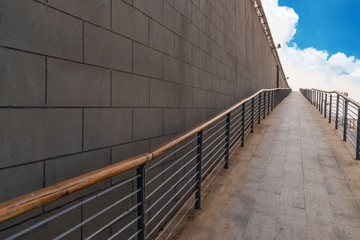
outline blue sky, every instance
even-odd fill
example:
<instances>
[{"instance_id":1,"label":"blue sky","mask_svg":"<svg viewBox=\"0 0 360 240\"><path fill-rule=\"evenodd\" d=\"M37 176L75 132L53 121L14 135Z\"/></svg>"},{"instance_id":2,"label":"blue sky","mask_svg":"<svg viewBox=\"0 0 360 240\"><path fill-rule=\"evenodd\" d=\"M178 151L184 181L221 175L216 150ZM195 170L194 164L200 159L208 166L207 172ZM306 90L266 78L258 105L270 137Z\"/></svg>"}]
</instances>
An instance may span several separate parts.
<instances>
[{"instance_id":1,"label":"blue sky","mask_svg":"<svg viewBox=\"0 0 360 240\"><path fill-rule=\"evenodd\" d=\"M316 88L326 90L337 90L341 92L348 92L350 97L355 99L360 102L360 0L261 0L268 20L275 44L281 43L281 47L278 51L284 70L285 74L289 78L288 82L294 91L300 88Z\"/></svg>"},{"instance_id":2,"label":"blue sky","mask_svg":"<svg viewBox=\"0 0 360 240\"><path fill-rule=\"evenodd\" d=\"M305 49L303 48L313 47L319 50L327 50L331 55L341 51L348 56L355 56L358 60L360 56L360 4L359 0L279 0L279 5L293 8L300 18L298 22L297 31L292 42L296 42L299 48Z\"/></svg>"}]
</instances>

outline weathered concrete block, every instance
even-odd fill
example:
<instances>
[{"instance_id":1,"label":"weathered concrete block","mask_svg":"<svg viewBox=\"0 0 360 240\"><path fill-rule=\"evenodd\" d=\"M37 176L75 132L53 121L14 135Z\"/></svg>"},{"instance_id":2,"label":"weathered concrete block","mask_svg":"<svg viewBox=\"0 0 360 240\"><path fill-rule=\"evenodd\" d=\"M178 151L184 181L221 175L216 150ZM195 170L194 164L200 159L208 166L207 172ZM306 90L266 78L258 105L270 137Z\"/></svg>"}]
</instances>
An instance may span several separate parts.
<instances>
[{"instance_id":1,"label":"weathered concrete block","mask_svg":"<svg viewBox=\"0 0 360 240\"><path fill-rule=\"evenodd\" d=\"M112 27L113 31L117 32L123 35L135 40L143 43L148 45L149 39L149 18L141 12L135 8L127 4L120 0L112 1Z\"/></svg>"},{"instance_id":2,"label":"weathered concrete block","mask_svg":"<svg viewBox=\"0 0 360 240\"><path fill-rule=\"evenodd\" d=\"M37 106L45 104L45 58L40 56L21 52L4 48L0 48L0 72L1 76L0 87L0 106Z\"/></svg>"},{"instance_id":3,"label":"weathered concrete block","mask_svg":"<svg viewBox=\"0 0 360 240\"><path fill-rule=\"evenodd\" d=\"M179 61L178 59L165 55L164 56L164 79L175 83L183 84L184 82L185 67L185 63L183 61Z\"/></svg>"},{"instance_id":4,"label":"weathered concrete block","mask_svg":"<svg viewBox=\"0 0 360 240\"><path fill-rule=\"evenodd\" d=\"M184 21L184 37L187 41L191 42L194 46L199 47L200 37L200 31L190 20L186 19Z\"/></svg>"},{"instance_id":5,"label":"weathered concrete block","mask_svg":"<svg viewBox=\"0 0 360 240\"><path fill-rule=\"evenodd\" d=\"M134 125L133 134L133 140L138 140L143 139L160 136L163 135L163 109L153 108L136 108L138 109L133 109L133 127Z\"/></svg>"},{"instance_id":6,"label":"weathered concrete block","mask_svg":"<svg viewBox=\"0 0 360 240\"><path fill-rule=\"evenodd\" d=\"M157 78L162 78L162 65L163 60L162 57L162 53L145 46L134 42L133 47L133 71L136 73Z\"/></svg>"},{"instance_id":7,"label":"weathered concrete block","mask_svg":"<svg viewBox=\"0 0 360 240\"><path fill-rule=\"evenodd\" d=\"M184 25L183 21L183 16L173 8L170 4L165 1L164 0L163 21L164 25L170 29L174 32L181 36L183 33L183 25Z\"/></svg>"},{"instance_id":8,"label":"weathered concrete block","mask_svg":"<svg viewBox=\"0 0 360 240\"><path fill-rule=\"evenodd\" d=\"M144 107L149 106L149 78L139 76L131 74L121 73L122 72L112 71L112 106L133 106L140 107L138 106Z\"/></svg>"},{"instance_id":9,"label":"weathered concrete block","mask_svg":"<svg viewBox=\"0 0 360 240\"><path fill-rule=\"evenodd\" d=\"M185 64L185 66L184 81L185 85L199 88L200 86L200 78L199 72L200 72L199 68L196 67L190 64Z\"/></svg>"},{"instance_id":10,"label":"weathered concrete block","mask_svg":"<svg viewBox=\"0 0 360 240\"><path fill-rule=\"evenodd\" d=\"M205 108L206 106L206 90L198 89L199 88L194 88L193 91L193 107L196 108Z\"/></svg>"},{"instance_id":11,"label":"weathered concrete block","mask_svg":"<svg viewBox=\"0 0 360 240\"><path fill-rule=\"evenodd\" d=\"M150 106L155 107L174 107L175 105L175 89L176 85L175 84L164 81L154 79L150 79Z\"/></svg>"},{"instance_id":12,"label":"weathered concrete block","mask_svg":"<svg viewBox=\"0 0 360 240\"><path fill-rule=\"evenodd\" d=\"M82 153L66 157L49 160L45 161L45 179L46 187L69 179L92 171L106 166L110 164L110 149L104 149Z\"/></svg>"},{"instance_id":13,"label":"weathered concrete block","mask_svg":"<svg viewBox=\"0 0 360 240\"><path fill-rule=\"evenodd\" d=\"M175 49L174 56L188 63L191 63L192 61L192 55L191 44L184 39L179 37L180 36L175 35Z\"/></svg>"},{"instance_id":14,"label":"weathered concrete block","mask_svg":"<svg viewBox=\"0 0 360 240\"><path fill-rule=\"evenodd\" d=\"M0 136L0 160L0 168L25 163L42 159L81 151L82 127L82 116L81 109L0 109L0 116L1 121L0 128L1 135Z\"/></svg>"},{"instance_id":15,"label":"weathered concrete block","mask_svg":"<svg viewBox=\"0 0 360 240\"><path fill-rule=\"evenodd\" d=\"M204 71L200 71L200 88L206 89L207 90L211 90L212 86L212 77L213 75L208 72Z\"/></svg>"},{"instance_id":16,"label":"weathered concrete block","mask_svg":"<svg viewBox=\"0 0 360 240\"><path fill-rule=\"evenodd\" d=\"M37 163L31 164L0 170L0 187L1 191L0 198L0 203L11 199L31 192L43 188L43 163Z\"/></svg>"},{"instance_id":17,"label":"weathered concrete block","mask_svg":"<svg viewBox=\"0 0 360 240\"><path fill-rule=\"evenodd\" d=\"M63 233L72 227L80 223L81 219L81 208L77 207L69 212L50 221L50 222L32 230L17 239L39 239L37 240L53 239L57 236ZM33 224L35 224L53 215L58 213L74 204L75 203L71 203L71 204L64 206L60 209L35 217L27 221L1 232L0 233L1 240L7 237L20 231L25 229ZM65 240L77 239L81 239L81 229L77 229L63 238Z\"/></svg>"},{"instance_id":18,"label":"weathered concrete block","mask_svg":"<svg viewBox=\"0 0 360 240\"><path fill-rule=\"evenodd\" d=\"M201 111L200 111L197 109L185 109L185 130L187 130L192 128L199 124L200 124L201 120Z\"/></svg>"},{"instance_id":19,"label":"weathered concrete block","mask_svg":"<svg viewBox=\"0 0 360 240\"><path fill-rule=\"evenodd\" d=\"M51 106L110 106L110 71L106 69L80 64L56 59L48 58L47 63L48 64L47 71L48 76L47 79L47 103Z\"/></svg>"},{"instance_id":20,"label":"weathered concrete block","mask_svg":"<svg viewBox=\"0 0 360 240\"><path fill-rule=\"evenodd\" d=\"M144 140L140 141L134 142L127 144L120 145L118 146L112 147L111 152L112 150L112 163L116 163L127 159L135 156L141 154L145 153L149 151L149 140Z\"/></svg>"},{"instance_id":21,"label":"weathered concrete block","mask_svg":"<svg viewBox=\"0 0 360 240\"><path fill-rule=\"evenodd\" d=\"M60 1L54 0L48 0L48 4L62 11L66 12L93 23L109 29L110 27L110 9L111 5L110 0L100 0L102 1L96 0L64 0Z\"/></svg>"},{"instance_id":22,"label":"weathered concrete block","mask_svg":"<svg viewBox=\"0 0 360 240\"><path fill-rule=\"evenodd\" d=\"M132 140L132 110L130 109L112 108L114 109L85 109L84 114L84 150L86 150L108 146L129 142Z\"/></svg>"},{"instance_id":23,"label":"weathered concrete block","mask_svg":"<svg viewBox=\"0 0 360 240\"><path fill-rule=\"evenodd\" d=\"M186 18L191 19L191 2L188 0L175 0L175 1L174 5L176 9L186 17Z\"/></svg>"},{"instance_id":24,"label":"weathered concrete block","mask_svg":"<svg viewBox=\"0 0 360 240\"><path fill-rule=\"evenodd\" d=\"M164 109L164 134L171 134L176 133L183 132L185 128L185 113L184 109Z\"/></svg>"},{"instance_id":25,"label":"weathered concrete block","mask_svg":"<svg viewBox=\"0 0 360 240\"><path fill-rule=\"evenodd\" d=\"M205 52L204 52L200 49L196 47L192 46L192 55L193 65L201 69L206 70L206 56Z\"/></svg>"},{"instance_id":26,"label":"weathered concrete block","mask_svg":"<svg viewBox=\"0 0 360 240\"><path fill-rule=\"evenodd\" d=\"M152 20L150 20L150 46L162 52L172 55L174 54L174 34L163 26L156 22Z\"/></svg>"},{"instance_id":27,"label":"weathered concrete block","mask_svg":"<svg viewBox=\"0 0 360 240\"><path fill-rule=\"evenodd\" d=\"M2 45L50 55L75 60L82 60L82 24L81 20L75 18L50 8L40 3L33 1L9 0L0 1L0 14L2 18L0 25L0 44Z\"/></svg>"},{"instance_id":28,"label":"weathered concrete block","mask_svg":"<svg viewBox=\"0 0 360 240\"><path fill-rule=\"evenodd\" d=\"M85 22L84 29L84 62L94 64L96 65L130 72L132 69L132 44L131 40L125 38L111 32L89 24Z\"/></svg>"},{"instance_id":29,"label":"weathered concrete block","mask_svg":"<svg viewBox=\"0 0 360 240\"><path fill-rule=\"evenodd\" d=\"M143 12L147 15L154 19L155 19L159 22L162 22L163 2L163 0L133 0L133 5L138 9Z\"/></svg>"},{"instance_id":30,"label":"weathered concrete block","mask_svg":"<svg viewBox=\"0 0 360 240\"><path fill-rule=\"evenodd\" d=\"M176 85L175 92L175 104L177 107L184 108L191 108L193 104L193 88L185 86L180 85Z\"/></svg>"}]
</instances>

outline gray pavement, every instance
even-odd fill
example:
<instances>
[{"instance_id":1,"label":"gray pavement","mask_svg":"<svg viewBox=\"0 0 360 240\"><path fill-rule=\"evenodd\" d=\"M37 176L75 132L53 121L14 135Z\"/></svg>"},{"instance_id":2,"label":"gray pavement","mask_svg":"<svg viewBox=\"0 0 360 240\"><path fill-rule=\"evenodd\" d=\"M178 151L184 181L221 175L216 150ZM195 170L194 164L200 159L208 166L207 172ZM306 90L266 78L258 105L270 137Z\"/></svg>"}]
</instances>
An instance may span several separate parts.
<instances>
[{"instance_id":1,"label":"gray pavement","mask_svg":"<svg viewBox=\"0 0 360 240\"><path fill-rule=\"evenodd\" d=\"M294 92L281 103L260 125L256 125L254 133L246 139L244 148L240 148L231 161L229 169L221 171L202 204L202 209L191 211L185 222L180 226L175 239L319 239L360 239L360 169L359 164L354 158L354 150L341 140L340 133L334 129L304 97L299 92Z\"/></svg>"}]
</instances>

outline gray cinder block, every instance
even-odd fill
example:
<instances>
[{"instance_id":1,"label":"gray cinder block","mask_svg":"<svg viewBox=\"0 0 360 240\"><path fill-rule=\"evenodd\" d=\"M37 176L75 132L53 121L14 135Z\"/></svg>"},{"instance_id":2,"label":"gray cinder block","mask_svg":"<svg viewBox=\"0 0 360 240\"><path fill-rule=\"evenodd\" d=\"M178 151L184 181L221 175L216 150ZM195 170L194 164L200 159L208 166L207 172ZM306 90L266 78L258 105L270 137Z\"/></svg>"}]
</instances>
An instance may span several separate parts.
<instances>
[{"instance_id":1,"label":"gray cinder block","mask_svg":"<svg viewBox=\"0 0 360 240\"><path fill-rule=\"evenodd\" d=\"M163 54L153 49L137 43L134 43L133 48L133 70L134 72L139 74L157 78L162 78L162 61L163 63L162 56Z\"/></svg>"},{"instance_id":2,"label":"gray cinder block","mask_svg":"<svg viewBox=\"0 0 360 240\"><path fill-rule=\"evenodd\" d=\"M177 34L181 36L183 33L184 24L183 21L183 16L173 8L170 4L165 1L164 0L164 5L163 16L164 22L163 20L164 25L170 29Z\"/></svg>"},{"instance_id":3,"label":"gray cinder block","mask_svg":"<svg viewBox=\"0 0 360 240\"><path fill-rule=\"evenodd\" d=\"M163 2L165 0L133 0L133 5L138 9L143 12L147 15L159 22L162 22Z\"/></svg>"},{"instance_id":4,"label":"gray cinder block","mask_svg":"<svg viewBox=\"0 0 360 240\"><path fill-rule=\"evenodd\" d=\"M163 109L153 108L139 108L132 110L134 111L133 116L133 124L134 128L133 133L133 140L137 140L155 137L163 135Z\"/></svg>"},{"instance_id":5,"label":"gray cinder block","mask_svg":"<svg viewBox=\"0 0 360 240\"><path fill-rule=\"evenodd\" d=\"M175 35L175 43L174 56L188 63L191 63L192 61L192 53L191 44L184 39L179 37L180 36Z\"/></svg>"},{"instance_id":6,"label":"gray cinder block","mask_svg":"<svg viewBox=\"0 0 360 240\"><path fill-rule=\"evenodd\" d=\"M82 116L81 109L0 109L0 117L1 121L0 128L1 135L0 136L0 168L20 164L52 157L81 151L82 127Z\"/></svg>"},{"instance_id":7,"label":"gray cinder block","mask_svg":"<svg viewBox=\"0 0 360 240\"><path fill-rule=\"evenodd\" d=\"M103 147L129 142L132 140L132 109L113 108L115 109L85 109L84 114L84 149L86 150Z\"/></svg>"},{"instance_id":8,"label":"gray cinder block","mask_svg":"<svg viewBox=\"0 0 360 240\"><path fill-rule=\"evenodd\" d=\"M132 41L121 36L106 30L87 23L85 23L84 28L84 58L85 62L101 66L130 72L132 69Z\"/></svg>"},{"instance_id":9,"label":"gray cinder block","mask_svg":"<svg viewBox=\"0 0 360 240\"><path fill-rule=\"evenodd\" d=\"M0 48L0 73L1 77L0 86L0 106L40 106L45 104L45 58L40 56L23 52L4 48Z\"/></svg>"},{"instance_id":10,"label":"gray cinder block","mask_svg":"<svg viewBox=\"0 0 360 240\"><path fill-rule=\"evenodd\" d=\"M66 157L58 158L45 161L45 179L46 187L69 179L92 171L106 166L110 164L110 149L102 149L73 155Z\"/></svg>"},{"instance_id":11,"label":"gray cinder block","mask_svg":"<svg viewBox=\"0 0 360 240\"><path fill-rule=\"evenodd\" d=\"M181 85L176 85L175 92L175 101L176 107L185 108L185 107L190 108L192 107L193 101L193 88Z\"/></svg>"},{"instance_id":12,"label":"gray cinder block","mask_svg":"<svg viewBox=\"0 0 360 240\"><path fill-rule=\"evenodd\" d=\"M0 170L0 187L1 191L0 198L0 203L11 199L31 192L43 188L43 163L39 162L41 163L36 163Z\"/></svg>"},{"instance_id":13,"label":"gray cinder block","mask_svg":"<svg viewBox=\"0 0 360 240\"><path fill-rule=\"evenodd\" d=\"M175 88L178 87L174 84L169 82L153 79L150 79L150 106L153 107L174 107L175 105Z\"/></svg>"},{"instance_id":14,"label":"gray cinder block","mask_svg":"<svg viewBox=\"0 0 360 240\"><path fill-rule=\"evenodd\" d=\"M113 31L117 32L123 35L140 42L148 45L149 39L149 18L144 14L135 8L127 4L120 0L112 1L112 27Z\"/></svg>"},{"instance_id":15,"label":"gray cinder block","mask_svg":"<svg viewBox=\"0 0 360 240\"><path fill-rule=\"evenodd\" d=\"M123 107L129 106L144 107L149 106L149 78L120 72L114 71L112 73L112 105L115 106L125 106Z\"/></svg>"},{"instance_id":16,"label":"gray cinder block","mask_svg":"<svg viewBox=\"0 0 360 240\"><path fill-rule=\"evenodd\" d=\"M172 55L174 54L174 34L166 28L158 23L152 20L150 20L150 46L162 52Z\"/></svg>"},{"instance_id":17,"label":"gray cinder block","mask_svg":"<svg viewBox=\"0 0 360 240\"><path fill-rule=\"evenodd\" d=\"M48 76L47 79L47 103L51 106L110 106L110 70L61 60L48 58L47 63L48 64L47 71Z\"/></svg>"},{"instance_id":18,"label":"gray cinder block","mask_svg":"<svg viewBox=\"0 0 360 240\"><path fill-rule=\"evenodd\" d=\"M184 131L185 119L185 113L184 109L164 109L164 134L168 134L179 133Z\"/></svg>"},{"instance_id":19,"label":"gray cinder block","mask_svg":"<svg viewBox=\"0 0 360 240\"><path fill-rule=\"evenodd\" d=\"M175 83L183 84L184 82L185 63L184 62L169 56L165 55L164 56L164 79Z\"/></svg>"},{"instance_id":20,"label":"gray cinder block","mask_svg":"<svg viewBox=\"0 0 360 240\"><path fill-rule=\"evenodd\" d=\"M54 0L48 0L48 4L60 10L71 14L88 21L106 28L110 28L110 12L111 0L65 0L60 1Z\"/></svg>"},{"instance_id":21,"label":"gray cinder block","mask_svg":"<svg viewBox=\"0 0 360 240\"><path fill-rule=\"evenodd\" d=\"M81 20L75 18L50 8L40 3L33 1L9 0L0 1L0 14L2 17L0 24L0 43L1 45L59 57L75 60L82 60L82 24Z\"/></svg>"}]
</instances>

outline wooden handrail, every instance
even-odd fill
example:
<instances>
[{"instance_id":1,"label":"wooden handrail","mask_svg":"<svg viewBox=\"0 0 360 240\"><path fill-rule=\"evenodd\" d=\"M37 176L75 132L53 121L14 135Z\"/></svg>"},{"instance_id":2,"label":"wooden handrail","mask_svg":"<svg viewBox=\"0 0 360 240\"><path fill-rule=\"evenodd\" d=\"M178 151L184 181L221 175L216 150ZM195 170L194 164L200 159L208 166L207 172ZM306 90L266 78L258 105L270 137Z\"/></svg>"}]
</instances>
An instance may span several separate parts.
<instances>
[{"instance_id":1,"label":"wooden handrail","mask_svg":"<svg viewBox=\"0 0 360 240\"><path fill-rule=\"evenodd\" d=\"M131 158L120 162L65 181L59 183L33 192L16 198L0 204L0 223L4 222L25 213L49 203L102 181L129 170L143 165L160 155L166 151L171 149L192 136L196 134L205 128L218 120L259 94L266 91L273 91L281 89L291 89L289 88L275 88L273 89L263 89L236 104L190 130L153 149L149 152Z\"/></svg>"},{"instance_id":2,"label":"wooden handrail","mask_svg":"<svg viewBox=\"0 0 360 240\"><path fill-rule=\"evenodd\" d=\"M335 90L333 91L328 91L312 88L313 89L302 88L300 89L309 90L313 90L322 92L327 93L333 93L337 94L341 96L347 100L352 103L359 108L360 108L360 103L349 97Z\"/></svg>"}]
</instances>

